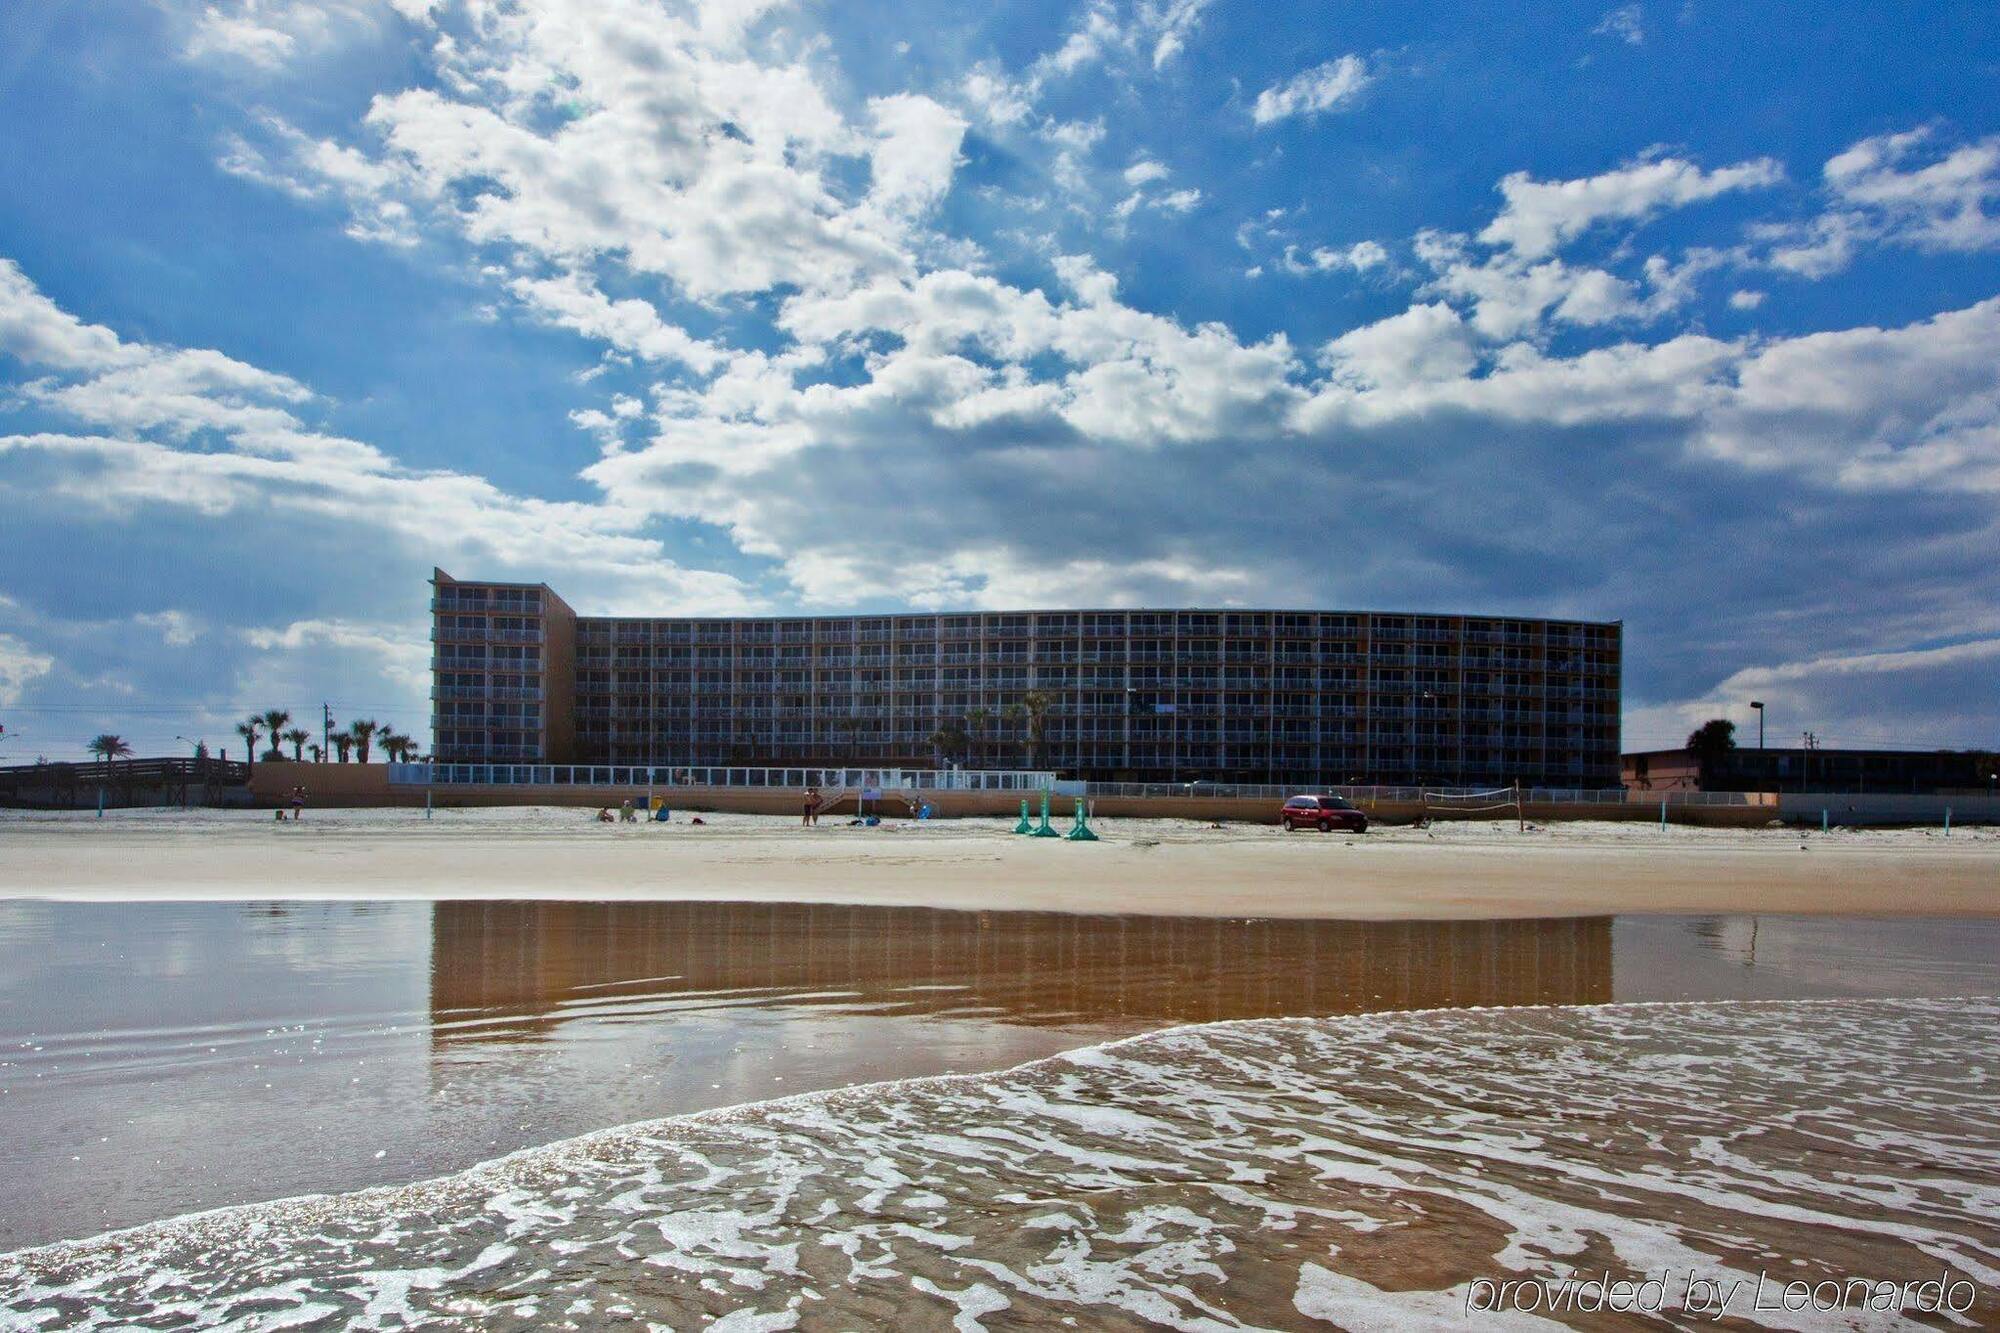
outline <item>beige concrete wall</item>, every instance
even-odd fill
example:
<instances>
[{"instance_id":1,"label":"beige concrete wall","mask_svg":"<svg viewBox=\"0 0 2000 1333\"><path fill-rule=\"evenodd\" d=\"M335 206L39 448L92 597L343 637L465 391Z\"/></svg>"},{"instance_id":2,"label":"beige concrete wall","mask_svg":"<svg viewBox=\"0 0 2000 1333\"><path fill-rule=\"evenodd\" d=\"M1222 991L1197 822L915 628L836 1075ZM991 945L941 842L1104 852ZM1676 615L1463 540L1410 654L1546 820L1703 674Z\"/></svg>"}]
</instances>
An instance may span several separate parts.
<instances>
[{"instance_id":1,"label":"beige concrete wall","mask_svg":"<svg viewBox=\"0 0 2000 1333\"><path fill-rule=\"evenodd\" d=\"M400 788L392 791L388 781L389 767L386 763L350 764L261 760L253 767L248 786L258 804L266 807L288 805L291 790L297 785L306 788L308 806L363 807L409 804ZM424 797L419 789L414 804L422 805Z\"/></svg>"}]
</instances>

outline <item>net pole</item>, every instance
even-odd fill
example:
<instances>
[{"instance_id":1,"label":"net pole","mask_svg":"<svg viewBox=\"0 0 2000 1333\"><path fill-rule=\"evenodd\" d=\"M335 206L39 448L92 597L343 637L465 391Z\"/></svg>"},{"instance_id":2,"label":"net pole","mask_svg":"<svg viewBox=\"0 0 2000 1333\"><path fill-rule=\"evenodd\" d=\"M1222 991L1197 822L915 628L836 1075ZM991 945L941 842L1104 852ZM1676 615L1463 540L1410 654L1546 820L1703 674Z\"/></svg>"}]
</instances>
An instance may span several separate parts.
<instances>
[{"instance_id":1,"label":"net pole","mask_svg":"<svg viewBox=\"0 0 2000 1333\"><path fill-rule=\"evenodd\" d=\"M1518 779L1513 783L1514 800L1517 816L1518 832L1525 834L1525 819L1521 801L1520 786Z\"/></svg>"}]
</instances>

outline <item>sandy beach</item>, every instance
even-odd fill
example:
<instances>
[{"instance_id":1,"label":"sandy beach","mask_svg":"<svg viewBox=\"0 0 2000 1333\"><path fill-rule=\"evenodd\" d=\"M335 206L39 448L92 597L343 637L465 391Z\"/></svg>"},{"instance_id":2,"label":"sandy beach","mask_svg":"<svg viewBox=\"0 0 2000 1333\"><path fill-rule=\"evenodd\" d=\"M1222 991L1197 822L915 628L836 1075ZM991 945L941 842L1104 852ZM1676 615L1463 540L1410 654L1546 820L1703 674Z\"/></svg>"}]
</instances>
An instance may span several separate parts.
<instances>
[{"instance_id":1,"label":"sandy beach","mask_svg":"<svg viewBox=\"0 0 2000 1333\"><path fill-rule=\"evenodd\" d=\"M875 828L828 824L808 831L790 819L719 814L705 822L600 826L588 810L525 808L469 811L309 811L303 823L278 825L262 813L206 811L0 816L0 897L69 899L504 898L777 901L1180 915L1381 919L1491 919L1538 916L1739 912L2000 916L2000 830L1718 830L1630 823L1530 824L1525 833L1509 821L1378 828L1358 837L1172 821L1105 821L1097 844L1016 837L1007 821L891 822Z\"/></svg>"}]
</instances>

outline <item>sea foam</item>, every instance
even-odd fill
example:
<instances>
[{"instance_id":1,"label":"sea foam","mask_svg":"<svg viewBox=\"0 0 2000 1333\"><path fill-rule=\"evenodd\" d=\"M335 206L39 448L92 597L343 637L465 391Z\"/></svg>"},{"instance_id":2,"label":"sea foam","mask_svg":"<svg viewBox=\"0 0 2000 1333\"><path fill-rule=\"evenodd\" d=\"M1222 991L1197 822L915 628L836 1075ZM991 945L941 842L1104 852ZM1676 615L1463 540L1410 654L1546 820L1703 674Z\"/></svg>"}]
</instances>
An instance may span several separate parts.
<instances>
[{"instance_id":1,"label":"sea foam","mask_svg":"<svg viewBox=\"0 0 2000 1333\"><path fill-rule=\"evenodd\" d=\"M1964 1277L1980 1302L1957 1322L1993 1321L2000 1264L2000 1000L1897 1000L1490 1009L1226 1023L1150 1034L993 1074L873 1085L626 1127L537 1149L431 1182L222 1210L0 1257L0 1323L27 1328L229 1323L245 1327L595 1327L631 1321L731 1328L1165 1325L1178 1328L1427 1325L1461 1318L1480 1281L1695 1274L1721 1282ZM1730 1314L1779 1327L1894 1327L1902 1314L1733 1309ZM1514 1308L1496 1326L1536 1327L1552 1316Z\"/></svg>"}]
</instances>

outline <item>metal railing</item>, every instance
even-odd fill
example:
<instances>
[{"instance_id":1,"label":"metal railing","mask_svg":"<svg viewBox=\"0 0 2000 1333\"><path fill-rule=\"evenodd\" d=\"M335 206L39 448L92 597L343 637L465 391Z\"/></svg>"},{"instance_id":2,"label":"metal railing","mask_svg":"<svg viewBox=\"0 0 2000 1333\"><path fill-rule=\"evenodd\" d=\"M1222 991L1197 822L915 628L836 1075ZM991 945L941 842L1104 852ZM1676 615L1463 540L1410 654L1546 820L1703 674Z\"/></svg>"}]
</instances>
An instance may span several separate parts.
<instances>
[{"instance_id":1,"label":"metal railing","mask_svg":"<svg viewBox=\"0 0 2000 1333\"><path fill-rule=\"evenodd\" d=\"M389 782L400 786L481 785L763 789L842 788L917 791L1036 791L1053 788L1056 780L1053 773L1025 770L988 770L703 766L553 765L530 763L434 763L389 765Z\"/></svg>"}]
</instances>

